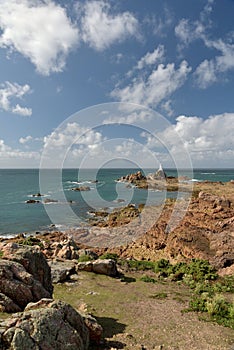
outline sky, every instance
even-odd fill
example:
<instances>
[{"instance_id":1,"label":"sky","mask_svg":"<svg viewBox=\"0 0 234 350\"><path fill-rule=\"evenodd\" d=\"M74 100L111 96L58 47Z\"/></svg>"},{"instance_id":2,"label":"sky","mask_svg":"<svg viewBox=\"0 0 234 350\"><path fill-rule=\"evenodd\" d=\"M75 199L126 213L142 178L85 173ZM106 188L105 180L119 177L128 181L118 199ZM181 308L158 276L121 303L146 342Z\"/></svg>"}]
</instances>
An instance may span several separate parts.
<instances>
[{"instance_id":1,"label":"sky","mask_svg":"<svg viewBox=\"0 0 234 350\"><path fill-rule=\"evenodd\" d=\"M0 0L0 168L32 168L44 165L48 167L78 167L82 165L88 167L136 165L152 168L161 162L165 167L185 166L181 160L186 159L195 168L234 168L234 0L228 0L126 0L122 1L106 0L69 1L33 0Z\"/></svg>"}]
</instances>

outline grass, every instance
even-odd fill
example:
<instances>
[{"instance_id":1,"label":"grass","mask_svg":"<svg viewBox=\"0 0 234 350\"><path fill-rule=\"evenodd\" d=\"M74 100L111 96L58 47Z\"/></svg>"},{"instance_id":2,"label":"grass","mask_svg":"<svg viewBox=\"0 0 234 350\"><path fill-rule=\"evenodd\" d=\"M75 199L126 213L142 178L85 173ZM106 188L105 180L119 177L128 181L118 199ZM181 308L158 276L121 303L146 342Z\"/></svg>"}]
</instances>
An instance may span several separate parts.
<instances>
[{"instance_id":1,"label":"grass","mask_svg":"<svg viewBox=\"0 0 234 350\"><path fill-rule=\"evenodd\" d=\"M94 257L91 256L86 254L84 254L80 256L78 260L78 262L87 262L95 259L94 258Z\"/></svg>"},{"instance_id":2,"label":"grass","mask_svg":"<svg viewBox=\"0 0 234 350\"><path fill-rule=\"evenodd\" d=\"M104 254L100 256L99 255L99 259L104 259L102 260L107 259L111 259L117 262L118 258L118 255L114 253L106 253Z\"/></svg>"},{"instance_id":3,"label":"grass","mask_svg":"<svg viewBox=\"0 0 234 350\"><path fill-rule=\"evenodd\" d=\"M140 281L148 283L156 283L156 280L153 278L149 276L145 275L143 275L140 279Z\"/></svg>"},{"instance_id":4,"label":"grass","mask_svg":"<svg viewBox=\"0 0 234 350\"><path fill-rule=\"evenodd\" d=\"M150 296L151 299L166 299L168 296L169 295L165 292L160 292L158 293L157 293L153 295Z\"/></svg>"},{"instance_id":5,"label":"grass","mask_svg":"<svg viewBox=\"0 0 234 350\"><path fill-rule=\"evenodd\" d=\"M191 298L190 296L189 307L183 311L193 311L205 313L207 320L211 320L223 325L234 329L234 304L229 300L230 293L234 293L234 276L231 276L223 278L219 277L215 269L206 260L192 259L190 263L180 262L174 265L170 264L169 260L163 259L156 262L130 260L121 262L121 265L137 271L149 271L157 273L157 277L160 279L169 279L173 281L182 283L188 286L193 293ZM151 276L145 275L140 277L140 281L148 283L156 283L158 280ZM180 296L181 303L183 299Z\"/></svg>"},{"instance_id":6,"label":"grass","mask_svg":"<svg viewBox=\"0 0 234 350\"><path fill-rule=\"evenodd\" d=\"M104 344L99 347L99 349L118 348L135 349L132 343L134 341L126 336L128 334L132 335L138 344L144 343L144 347L151 348L157 338L157 344L167 344L171 346L178 342L178 346L185 347L181 342L186 342L183 335L184 329L188 329L187 339L192 333L195 340L198 331L202 334L204 328L204 334L209 334L209 339L204 337L204 341L214 342L214 347L210 347L206 344L203 348L218 349L228 341L230 345L232 336L231 329L223 330L207 323L202 324L196 316L192 313L181 314L181 310L186 306L190 307L190 302L196 294L198 301L202 296L196 293L195 289L180 280L179 283L173 282L168 278L163 279L163 285L160 278L158 283L145 283L144 278L142 281L142 270L138 271L133 270L127 273L119 279L87 272L80 272L78 281L74 283L64 284L56 284L54 290L54 299L61 299L79 309L79 305L83 303L87 305L88 312L94 315L103 327L105 340ZM145 270L144 274L148 282L154 276L153 280L157 281L157 275L153 271ZM200 312L200 306L196 309L205 320L211 319L215 321L215 317L209 315L208 311ZM216 281L211 280L210 283L215 286ZM227 288L227 282L222 284ZM228 347L223 346L223 349L228 349ZM216 342L220 344L216 348ZM182 302L186 304L182 306Z\"/></svg>"}]
</instances>

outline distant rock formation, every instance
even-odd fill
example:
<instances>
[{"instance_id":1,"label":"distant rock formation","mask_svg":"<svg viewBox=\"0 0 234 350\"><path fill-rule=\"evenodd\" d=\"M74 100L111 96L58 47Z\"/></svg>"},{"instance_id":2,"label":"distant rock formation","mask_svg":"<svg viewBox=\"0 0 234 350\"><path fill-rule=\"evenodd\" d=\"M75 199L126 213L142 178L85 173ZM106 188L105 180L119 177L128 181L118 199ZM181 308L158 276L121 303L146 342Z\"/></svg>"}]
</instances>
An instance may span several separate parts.
<instances>
[{"instance_id":1,"label":"distant rock formation","mask_svg":"<svg viewBox=\"0 0 234 350\"><path fill-rule=\"evenodd\" d=\"M150 180L164 180L168 177L167 176L164 170L163 169L161 163L159 167L159 168L155 173L151 173L147 175L147 179Z\"/></svg>"},{"instance_id":2,"label":"distant rock formation","mask_svg":"<svg viewBox=\"0 0 234 350\"><path fill-rule=\"evenodd\" d=\"M131 174L129 174L125 176L123 176L119 179L117 180L123 182L127 182L134 183L138 181L146 180L146 177L141 173L143 172L139 171L138 172Z\"/></svg>"}]
</instances>

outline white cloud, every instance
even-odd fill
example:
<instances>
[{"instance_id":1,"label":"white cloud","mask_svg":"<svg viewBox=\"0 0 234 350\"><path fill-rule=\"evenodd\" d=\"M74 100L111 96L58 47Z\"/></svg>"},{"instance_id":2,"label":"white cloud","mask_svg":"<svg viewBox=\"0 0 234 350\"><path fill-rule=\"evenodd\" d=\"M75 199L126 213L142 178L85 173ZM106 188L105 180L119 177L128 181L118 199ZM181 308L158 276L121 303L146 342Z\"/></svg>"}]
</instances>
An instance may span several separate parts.
<instances>
[{"instance_id":1,"label":"white cloud","mask_svg":"<svg viewBox=\"0 0 234 350\"><path fill-rule=\"evenodd\" d=\"M147 66L156 64L158 61L162 61L164 57L164 47L163 45L159 45L153 52L149 52L138 61L136 68L140 70Z\"/></svg>"},{"instance_id":2,"label":"white cloud","mask_svg":"<svg viewBox=\"0 0 234 350\"><path fill-rule=\"evenodd\" d=\"M12 112L19 115L26 116L31 116L32 114L32 110L31 108L23 107L22 108L19 104L15 104L17 105L13 108L12 107Z\"/></svg>"},{"instance_id":3,"label":"white cloud","mask_svg":"<svg viewBox=\"0 0 234 350\"><path fill-rule=\"evenodd\" d=\"M163 141L168 147L170 151L176 154L178 146L178 137L175 135L179 135L183 142L185 147L189 153L195 167L200 166L206 167L213 166L213 167L228 166L233 163L234 149L234 141L233 137L234 133L234 113L225 113L223 114L211 116L205 120L199 117L180 116L176 118L176 124L168 128L158 135L159 139ZM147 139L147 146L152 149L159 146L157 139L153 140L151 135L144 135Z\"/></svg>"},{"instance_id":4,"label":"white cloud","mask_svg":"<svg viewBox=\"0 0 234 350\"><path fill-rule=\"evenodd\" d=\"M11 147L5 144L4 140L0 139L0 164L1 166L3 161L7 161L7 163L5 163L9 166L11 165L15 166L14 165L15 160L25 161L30 160L36 161L39 162L38 161L40 157L40 153L35 151L22 151L18 149L14 149ZM11 159L14 162L12 163L11 164ZM35 164L37 164L38 167L38 163L32 163Z\"/></svg>"},{"instance_id":5,"label":"white cloud","mask_svg":"<svg viewBox=\"0 0 234 350\"><path fill-rule=\"evenodd\" d=\"M80 126L78 123L74 122L75 123L68 123L64 130L56 130L49 135L44 138L44 148L49 148L49 150L53 149L64 148L76 145L80 145L89 147L91 145L98 144L102 142L103 138L101 133L92 129L88 129Z\"/></svg>"},{"instance_id":6,"label":"white cloud","mask_svg":"<svg viewBox=\"0 0 234 350\"><path fill-rule=\"evenodd\" d=\"M161 104L161 108L166 112L169 117L171 117L174 113L174 111L171 104L172 104L172 101L171 100L167 100L167 101Z\"/></svg>"},{"instance_id":7,"label":"white cloud","mask_svg":"<svg viewBox=\"0 0 234 350\"><path fill-rule=\"evenodd\" d=\"M199 21L191 22L187 19L181 19L178 24L175 28L175 33L178 38L182 41L184 45L187 45L193 41L202 37L205 30L205 28L203 24Z\"/></svg>"},{"instance_id":8,"label":"white cloud","mask_svg":"<svg viewBox=\"0 0 234 350\"><path fill-rule=\"evenodd\" d=\"M19 143L24 144L28 143L29 141L33 140L32 136L29 135L24 138L22 136L19 140Z\"/></svg>"},{"instance_id":9,"label":"white cloud","mask_svg":"<svg viewBox=\"0 0 234 350\"><path fill-rule=\"evenodd\" d=\"M212 22L210 18L210 15L213 9L212 5L214 1L212 0L208 0L207 4L204 7L200 14L199 19L195 21L191 21L185 18L181 19L178 24L175 28L175 35L179 38L183 45L182 46L186 46L196 39L204 39L206 30L212 25ZM181 48L181 45L178 47Z\"/></svg>"},{"instance_id":10,"label":"white cloud","mask_svg":"<svg viewBox=\"0 0 234 350\"><path fill-rule=\"evenodd\" d=\"M66 62L66 58L69 52L78 42L78 29L74 27L68 17L64 8L50 0L45 1L37 0L0 0L1 7L0 16L0 27L2 31L0 38L0 47L19 52L27 58L35 65L38 72L44 75L48 75L52 72L61 72L64 68Z\"/></svg>"},{"instance_id":11,"label":"white cloud","mask_svg":"<svg viewBox=\"0 0 234 350\"><path fill-rule=\"evenodd\" d=\"M234 69L234 44L225 43L224 41L220 39L215 41L207 40L206 38L205 42L206 46L212 49L215 49L221 52L221 55L218 55L214 58L210 60L205 60L199 65L194 73L194 75L197 85L201 87L201 88L205 88L217 81L220 76L224 73Z\"/></svg>"},{"instance_id":12,"label":"white cloud","mask_svg":"<svg viewBox=\"0 0 234 350\"><path fill-rule=\"evenodd\" d=\"M17 99L21 99L27 94L31 92L30 86L28 84L24 85L20 85L17 83L12 83L8 81L4 82L6 83L0 85L0 108L5 111L10 112L24 116L31 116L32 112L32 108L23 107L18 104L14 105L12 105L11 100L17 98Z\"/></svg>"},{"instance_id":13,"label":"white cloud","mask_svg":"<svg viewBox=\"0 0 234 350\"><path fill-rule=\"evenodd\" d=\"M194 74L196 81L197 86L198 86L201 88L205 88L210 85L216 81L217 81L216 70L215 65L213 61L204 60L197 68Z\"/></svg>"},{"instance_id":14,"label":"white cloud","mask_svg":"<svg viewBox=\"0 0 234 350\"><path fill-rule=\"evenodd\" d=\"M123 112L125 112L126 113L121 113L121 109L117 115L113 115L103 121L103 124L109 124L114 123L121 124L128 124L143 123L143 124L147 123L151 121L154 115L150 112L145 110L135 111L133 111L137 109L135 105L131 106L127 106L126 105L126 110L124 105L123 107ZM129 110L127 107L130 107ZM131 109L132 106L132 111Z\"/></svg>"},{"instance_id":15,"label":"white cloud","mask_svg":"<svg viewBox=\"0 0 234 350\"><path fill-rule=\"evenodd\" d=\"M171 63L166 65L160 64L147 76L140 76L136 78L133 78L131 84L123 88L119 88L117 87L111 92L111 96L117 99L122 102L127 102L136 103L144 105L153 107L157 106L160 102L169 96L179 88L183 85L187 77L191 70L186 61L182 61L178 69L175 68L175 64Z\"/></svg>"},{"instance_id":16,"label":"white cloud","mask_svg":"<svg viewBox=\"0 0 234 350\"><path fill-rule=\"evenodd\" d=\"M213 0L208 0L208 1L203 10L200 14L199 20L195 21L189 21L188 19L184 19L180 20L178 24L175 28L175 34L179 39L181 43L179 46L180 50L184 46L188 46L192 42L198 39L202 40L206 48L217 51L222 54L218 54L211 59L210 60L206 59L201 62L196 69L194 73L195 81L198 87L203 88L203 89L218 81L222 76L222 74L234 69L234 44L226 42L221 39L215 39L211 40L208 31L210 28L212 23L209 16L212 11Z\"/></svg>"},{"instance_id":17,"label":"white cloud","mask_svg":"<svg viewBox=\"0 0 234 350\"><path fill-rule=\"evenodd\" d=\"M82 38L85 43L89 44L89 46L99 51L101 51L107 48L115 42L120 42L124 40L128 37L132 36L139 37L138 25L138 21L131 12L125 12L117 14L111 14L110 11L111 7L109 3L105 1L100 0L98 1L86 1L83 6L79 4L77 11L82 13L81 22Z\"/></svg>"}]
</instances>

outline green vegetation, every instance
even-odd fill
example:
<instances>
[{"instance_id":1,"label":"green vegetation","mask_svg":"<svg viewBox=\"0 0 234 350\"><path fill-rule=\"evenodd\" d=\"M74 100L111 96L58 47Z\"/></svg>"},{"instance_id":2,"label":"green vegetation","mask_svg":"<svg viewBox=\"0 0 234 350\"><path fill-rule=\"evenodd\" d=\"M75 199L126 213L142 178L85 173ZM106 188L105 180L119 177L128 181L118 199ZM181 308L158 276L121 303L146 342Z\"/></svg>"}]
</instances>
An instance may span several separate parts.
<instances>
[{"instance_id":1,"label":"green vegetation","mask_svg":"<svg viewBox=\"0 0 234 350\"><path fill-rule=\"evenodd\" d=\"M0 250L0 258L4 257L3 256L3 252L4 251Z\"/></svg>"},{"instance_id":2,"label":"green vegetation","mask_svg":"<svg viewBox=\"0 0 234 350\"><path fill-rule=\"evenodd\" d=\"M156 283L156 280L153 278L146 275L145 275L141 277L140 280L147 283Z\"/></svg>"},{"instance_id":3,"label":"green vegetation","mask_svg":"<svg viewBox=\"0 0 234 350\"><path fill-rule=\"evenodd\" d=\"M78 260L78 262L87 262L95 259L94 258L94 257L90 255L86 254L84 254L80 256Z\"/></svg>"},{"instance_id":4,"label":"green vegetation","mask_svg":"<svg viewBox=\"0 0 234 350\"><path fill-rule=\"evenodd\" d=\"M118 255L114 253L106 253L102 255L98 258L100 259L104 259L102 260L107 259L111 259L117 262L118 258Z\"/></svg>"},{"instance_id":5,"label":"green vegetation","mask_svg":"<svg viewBox=\"0 0 234 350\"><path fill-rule=\"evenodd\" d=\"M141 260L142 261L136 260L119 260L118 263L123 266L125 266L131 269L138 271L143 271L150 270L154 271L155 264L154 262Z\"/></svg>"},{"instance_id":6,"label":"green vegetation","mask_svg":"<svg viewBox=\"0 0 234 350\"><path fill-rule=\"evenodd\" d=\"M37 238L32 236L30 236L26 238L19 241L19 244L31 246L38 245L42 250L44 247L44 246L40 239Z\"/></svg>"},{"instance_id":7,"label":"green vegetation","mask_svg":"<svg viewBox=\"0 0 234 350\"><path fill-rule=\"evenodd\" d=\"M124 265L131 269L139 271L151 271L156 273L159 279L163 279L168 278L172 281L180 282L185 284L192 290L193 294L189 302L189 307L183 312L194 311L204 313L206 320L210 320L234 329L234 303L231 303L228 297L228 293L234 293L234 276L223 277L219 277L215 269L210 265L208 261L196 259L192 259L190 263L181 262L174 265L170 264L169 260L163 259L156 262L130 260L126 261L120 261L121 265ZM140 281L151 283L156 283L157 280L147 275L143 275L140 279ZM159 298L161 297L156 295L151 298Z\"/></svg>"}]
</instances>

